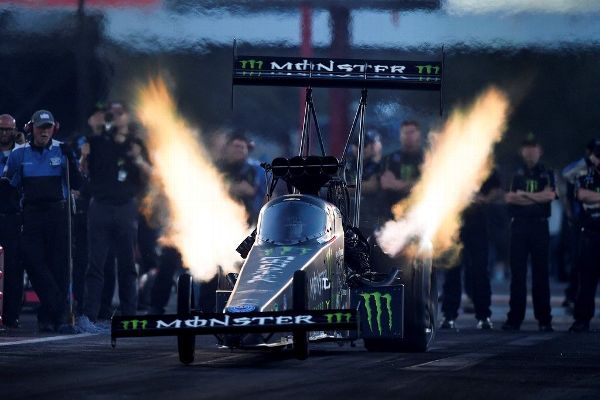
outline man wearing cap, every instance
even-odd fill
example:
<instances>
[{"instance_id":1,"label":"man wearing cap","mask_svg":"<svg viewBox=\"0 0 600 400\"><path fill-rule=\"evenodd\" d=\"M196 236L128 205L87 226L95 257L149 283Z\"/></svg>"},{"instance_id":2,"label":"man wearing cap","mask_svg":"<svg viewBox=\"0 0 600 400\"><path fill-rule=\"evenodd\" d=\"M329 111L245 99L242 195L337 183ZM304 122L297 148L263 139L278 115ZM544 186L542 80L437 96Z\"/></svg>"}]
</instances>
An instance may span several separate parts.
<instances>
[{"instance_id":1,"label":"man wearing cap","mask_svg":"<svg viewBox=\"0 0 600 400\"><path fill-rule=\"evenodd\" d=\"M21 307L23 292L23 269L18 248L21 226L21 221L18 191L10 185L10 181L6 178L0 180L0 245L4 251L4 300L2 322L7 328L15 328L19 327L18 319ZM10 114L1 114L0 119L0 176L2 176L10 154L15 145L16 129L16 121Z\"/></svg>"},{"instance_id":2,"label":"man wearing cap","mask_svg":"<svg viewBox=\"0 0 600 400\"><path fill-rule=\"evenodd\" d=\"M73 332L67 323L67 314L69 274L68 249L67 198L69 194L68 181L75 190L81 185L81 179L74 157L53 136L57 129L57 124L51 112L43 109L34 113L28 126L32 134L30 142L15 148L10 154L5 171L12 185L21 191L21 202L23 206L23 224L22 243L28 274L41 301L41 306L38 312L38 320L40 331L47 332Z\"/></svg>"},{"instance_id":3,"label":"man wearing cap","mask_svg":"<svg viewBox=\"0 0 600 400\"><path fill-rule=\"evenodd\" d=\"M407 197L420 175L420 167L423 161L423 153L421 135L419 124L415 121L405 121L401 124L400 131L400 149L386 156L382 161L382 173L380 177L380 186L383 191L387 212L386 218L391 218L391 208L399 201Z\"/></svg>"},{"instance_id":4,"label":"man wearing cap","mask_svg":"<svg viewBox=\"0 0 600 400\"><path fill-rule=\"evenodd\" d=\"M553 171L541 164L542 148L533 135L529 134L522 143L521 150L522 164L513 176L510 191L506 194L505 199L508 204L511 217L510 251L511 277L509 310L506 321L502 327L503 330L518 331L525 316L527 291L526 283L528 259L531 255L532 277L532 295L534 310L534 315L538 322L539 330L543 332L552 332L549 279L549 233L548 220L551 211L550 204L556 197Z\"/></svg>"},{"instance_id":5,"label":"man wearing cap","mask_svg":"<svg viewBox=\"0 0 600 400\"><path fill-rule=\"evenodd\" d=\"M594 314L595 304L595 295L600 275L600 149L600 145L595 145L589 157L592 165L588 169L587 174L578 179L576 189L576 196L583 206L580 222L582 227L581 234L580 282L573 313L575 321L570 328L570 332L583 332L589 330L589 324Z\"/></svg>"}]
</instances>

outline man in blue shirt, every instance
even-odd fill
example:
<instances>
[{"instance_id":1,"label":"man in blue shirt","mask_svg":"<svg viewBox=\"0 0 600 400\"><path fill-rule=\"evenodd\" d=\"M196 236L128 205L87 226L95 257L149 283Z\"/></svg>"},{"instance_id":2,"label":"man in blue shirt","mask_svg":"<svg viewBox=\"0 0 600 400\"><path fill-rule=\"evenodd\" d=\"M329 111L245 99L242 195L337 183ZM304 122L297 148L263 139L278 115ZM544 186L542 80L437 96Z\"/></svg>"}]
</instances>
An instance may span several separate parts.
<instances>
[{"instance_id":1,"label":"man in blue shirt","mask_svg":"<svg viewBox=\"0 0 600 400\"><path fill-rule=\"evenodd\" d=\"M68 288L69 280L67 198L69 194L69 181L73 188L78 189L82 181L74 159L60 142L52 139L58 128L52 113L43 109L35 112L27 126L33 135L30 142L16 147L9 156L5 170L12 186L20 189L23 212L23 221L22 244L27 271L36 292L40 298L41 306L38 312L38 324L41 332L71 332L72 328L67 323Z\"/></svg>"},{"instance_id":2,"label":"man in blue shirt","mask_svg":"<svg viewBox=\"0 0 600 400\"><path fill-rule=\"evenodd\" d=\"M2 310L2 320L4 325L9 328L15 328L19 327L18 319L21 307L23 292L23 269L19 254L18 246L21 227L21 222L18 194L17 190L9 184L9 179L3 179L0 183L0 244L4 251L4 306ZM2 114L0 118L0 176L4 170L10 154L15 145L16 129L16 121L10 114Z\"/></svg>"}]
</instances>

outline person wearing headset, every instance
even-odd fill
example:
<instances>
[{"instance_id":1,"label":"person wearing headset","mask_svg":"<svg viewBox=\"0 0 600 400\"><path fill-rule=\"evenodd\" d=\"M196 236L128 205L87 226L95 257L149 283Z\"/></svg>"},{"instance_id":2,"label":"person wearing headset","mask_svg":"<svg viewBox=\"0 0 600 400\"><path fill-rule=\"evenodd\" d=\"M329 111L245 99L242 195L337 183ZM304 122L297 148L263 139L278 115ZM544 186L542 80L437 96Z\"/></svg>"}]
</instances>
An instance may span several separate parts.
<instances>
[{"instance_id":1,"label":"person wearing headset","mask_svg":"<svg viewBox=\"0 0 600 400\"><path fill-rule=\"evenodd\" d=\"M68 289L69 282L68 237L67 197L69 193L68 182L72 188L79 189L82 181L74 156L62 143L52 138L60 127L51 112L46 110L37 110L24 130L32 135L30 141L17 147L10 153L4 173L10 180L10 184L20 190L23 215L22 248L28 275L42 304L38 312L38 327L40 332L74 333L73 327L67 323Z\"/></svg>"}]
</instances>

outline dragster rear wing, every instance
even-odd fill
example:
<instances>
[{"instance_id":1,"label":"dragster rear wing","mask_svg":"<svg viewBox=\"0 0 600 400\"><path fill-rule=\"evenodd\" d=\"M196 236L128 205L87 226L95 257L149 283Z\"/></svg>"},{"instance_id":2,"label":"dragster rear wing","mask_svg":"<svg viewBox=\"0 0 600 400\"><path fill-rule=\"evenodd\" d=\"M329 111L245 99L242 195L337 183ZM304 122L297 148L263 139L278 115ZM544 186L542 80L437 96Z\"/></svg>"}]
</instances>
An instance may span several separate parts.
<instances>
[{"instance_id":1,"label":"dragster rear wing","mask_svg":"<svg viewBox=\"0 0 600 400\"><path fill-rule=\"evenodd\" d=\"M429 90L437 91L441 90L443 70L443 62L433 61L379 60L323 58L250 56L238 56L234 54L233 61L233 85L278 86L313 87L352 88L366 89L370 88L387 89Z\"/></svg>"}]
</instances>

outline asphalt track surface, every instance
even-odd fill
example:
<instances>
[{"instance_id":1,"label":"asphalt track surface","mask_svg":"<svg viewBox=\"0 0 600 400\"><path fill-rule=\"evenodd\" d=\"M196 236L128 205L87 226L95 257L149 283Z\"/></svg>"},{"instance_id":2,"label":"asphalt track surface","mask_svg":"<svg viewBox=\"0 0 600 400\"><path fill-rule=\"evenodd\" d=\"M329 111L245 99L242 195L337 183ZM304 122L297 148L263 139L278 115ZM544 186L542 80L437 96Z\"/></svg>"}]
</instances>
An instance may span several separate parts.
<instances>
[{"instance_id":1,"label":"asphalt track surface","mask_svg":"<svg viewBox=\"0 0 600 400\"><path fill-rule=\"evenodd\" d=\"M560 295L553 295L554 333L539 333L530 312L520 332L504 332L498 329L507 311L507 295L497 294L493 296L495 329L491 331L475 330L472 315L466 314L458 318L460 331L440 331L434 346L428 353L413 354L399 353L369 353L357 342L355 347L330 343L312 345L309 359L302 361L294 359L290 352L248 352L217 349L212 337L197 337L196 361L190 366L180 365L176 352L176 338L119 339L116 349L111 348L109 335L42 336L33 331L33 315L26 318L24 327L18 331L10 331L0 335L0 399L231 399L257 398L290 399L496 399L600 399L600 323L597 317L592 323L593 332L582 334L565 333L572 320L560 307Z\"/></svg>"}]
</instances>

